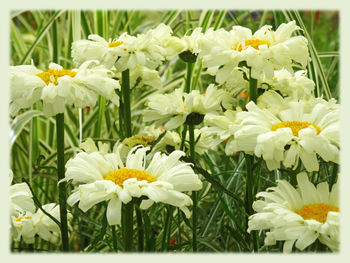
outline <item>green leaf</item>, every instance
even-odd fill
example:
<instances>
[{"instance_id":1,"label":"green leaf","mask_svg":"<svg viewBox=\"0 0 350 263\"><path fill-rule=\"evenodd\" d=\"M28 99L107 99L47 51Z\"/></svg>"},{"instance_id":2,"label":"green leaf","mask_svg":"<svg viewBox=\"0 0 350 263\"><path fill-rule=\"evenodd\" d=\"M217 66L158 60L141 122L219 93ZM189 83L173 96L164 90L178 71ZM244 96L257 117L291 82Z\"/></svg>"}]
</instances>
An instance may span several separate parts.
<instances>
[{"instance_id":1,"label":"green leaf","mask_svg":"<svg viewBox=\"0 0 350 263\"><path fill-rule=\"evenodd\" d=\"M211 23L214 13L213 9L208 11L202 12L201 15L199 25L200 23L200 27L202 27L202 32L205 32L209 27Z\"/></svg>"},{"instance_id":2,"label":"green leaf","mask_svg":"<svg viewBox=\"0 0 350 263\"><path fill-rule=\"evenodd\" d=\"M224 186L205 170L197 166L194 166L193 169L197 171L204 176L207 181L209 182L216 188L220 191L222 191L226 194L233 198L239 204L244 206L244 204L240 197L236 195L230 191L225 188Z\"/></svg>"},{"instance_id":3,"label":"green leaf","mask_svg":"<svg viewBox=\"0 0 350 263\"><path fill-rule=\"evenodd\" d=\"M94 247L96 246L99 241L101 241L106 233L107 227L107 217L106 213L107 215L106 211L103 216L102 222L102 226L100 230L99 229L98 233L93 240L91 246Z\"/></svg>"},{"instance_id":4,"label":"green leaf","mask_svg":"<svg viewBox=\"0 0 350 263\"><path fill-rule=\"evenodd\" d=\"M38 34L36 37L36 38L32 45L26 53L24 57L22 59L20 63L21 65L25 63L28 60L32 53L35 48L38 44L43 38L49 30L51 27L54 21L64 12L65 12L64 10L60 10L55 12L47 23Z\"/></svg>"},{"instance_id":5,"label":"green leaf","mask_svg":"<svg viewBox=\"0 0 350 263\"><path fill-rule=\"evenodd\" d=\"M36 110L29 110L18 116L12 121L10 128L10 148L11 148L16 139L21 132L25 126L33 117L42 115L44 114L40 111Z\"/></svg>"},{"instance_id":6,"label":"green leaf","mask_svg":"<svg viewBox=\"0 0 350 263\"><path fill-rule=\"evenodd\" d=\"M207 247L208 248L209 248L216 252L223 252L224 250L220 247L216 245L215 244L215 243L211 241L213 240L210 240L202 238L198 238L198 242Z\"/></svg>"},{"instance_id":7,"label":"green leaf","mask_svg":"<svg viewBox=\"0 0 350 263\"><path fill-rule=\"evenodd\" d=\"M213 28L215 29L213 30L215 30L221 27L223 22L225 18L226 12L228 11L224 10L221 10L218 15Z\"/></svg>"},{"instance_id":8,"label":"green leaf","mask_svg":"<svg viewBox=\"0 0 350 263\"><path fill-rule=\"evenodd\" d=\"M21 14L22 13L26 12L26 10L11 10L10 13L10 17L11 19Z\"/></svg>"},{"instance_id":9,"label":"green leaf","mask_svg":"<svg viewBox=\"0 0 350 263\"><path fill-rule=\"evenodd\" d=\"M13 40L13 45L14 49L20 58L24 56L25 55L26 45L25 47L25 42L20 32L12 20L11 19L10 24L11 36Z\"/></svg>"},{"instance_id":10,"label":"green leaf","mask_svg":"<svg viewBox=\"0 0 350 263\"><path fill-rule=\"evenodd\" d=\"M169 26L173 23L180 13L182 11L178 10L172 10L174 11L169 11L167 15L164 17L167 17L167 19L164 23L164 24Z\"/></svg>"}]
</instances>

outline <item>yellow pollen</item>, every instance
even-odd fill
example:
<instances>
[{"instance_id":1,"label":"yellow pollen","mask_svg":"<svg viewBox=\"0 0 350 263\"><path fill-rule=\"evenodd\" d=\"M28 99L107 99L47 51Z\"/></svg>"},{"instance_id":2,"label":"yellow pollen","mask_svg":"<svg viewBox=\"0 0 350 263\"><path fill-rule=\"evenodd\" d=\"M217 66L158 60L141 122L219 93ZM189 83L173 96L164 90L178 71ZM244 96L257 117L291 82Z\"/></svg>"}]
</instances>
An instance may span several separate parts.
<instances>
[{"instance_id":1,"label":"yellow pollen","mask_svg":"<svg viewBox=\"0 0 350 263\"><path fill-rule=\"evenodd\" d=\"M124 139L123 144L129 146L127 147L132 148L137 145L141 145L146 146L150 145L155 141L155 137L153 136L146 136L137 135Z\"/></svg>"},{"instance_id":2,"label":"yellow pollen","mask_svg":"<svg viewBox=\"0 0 350 263\"><path fill-rule=\"evenodd\" d=\"M32 219L32 217L30 216L26 217L20 217L16 219L16 222L19 222L23 219Z\"/></svg>"},{"instance_id":3,"label":"yellow pollen","mask_svg":"<svg viewBox=\"0 0 350 263\"><path fill-rule=\"evenodd\" d=\"M300 210L296 212L298 214L304 218L305 220L309 220L313 219L319 222L324 223L326 222L327 218L328 212L339 212L339 208L335 206L328 204L320 203L316 203L318 204L312 204L303 206Z\"/></svg>"},{"instance_id":4,"label":"yellow pollen","mask_svg":"<svg viewBox=\"0 0 350 263\"><path fill-rule=\"evenodd\" d=\"M67 75L73 78L73 77L78 73L67 69L63 69L63 68L59 70L57 69L49 69L48 71L39 73L37 74L36 75L42 79L48 86L49 83L53 83L55 85L59 84L58 83L57 79L66 75Z\"/></svg>"},{"instance_id":5,"label":"yellow pollen","mask_svg":"<svg viewBox=\"0 0 350 263\"><path fill-rule=\"evenodd\" d=\"M132 178L136 178L139 181L145 180L150 183L156 181L157 179L149 173L135 169L123 168L118 170L110 172L104 179L105 180L109 180L122 187L123 187L123 182L128 179Z\"/></svg>"},{"instance_id":6,"label":"yellow pollen","mask_svg":"<svg viewBox=\"0 0 350 263\"><path fill-rule=\"evenodd\" d=\"M308 127L311 125L312 126L316 129L317 133L317 135L321 132L321 128L314 124L309 122L293 121L288 121L284 122L278 123L272 126L271 130L274 131L281 128L287 128L287 127L291 128L292 131L294 136L298 136L298 133L299 131Z\"/></svg>"},{"instance_id":7,"label":"yellow pollen","mask_svg":"<svg viewBox=\"0 0 350 263\"><path fill-rule=\"evenodd\" d=\"M112 42L108 44L110 48L111 47L117 47L123 44L123 41L114 41L116 42Z\"/></svg>"},{"instance_id":8,"label":"yellow pollen","mask_svg":"<svg viewBox=\"0 0 350 263\"><path fill-rule=\"evenodd\" d=\"M240 52L243 50L247 49L250 46L258 50L260 45L268 45L266 46L270 47L270 42L266 40L254 39L249 39L244 41L238 42L231 48L234 50L236 50Z\"/></svg>"}]
</instances>

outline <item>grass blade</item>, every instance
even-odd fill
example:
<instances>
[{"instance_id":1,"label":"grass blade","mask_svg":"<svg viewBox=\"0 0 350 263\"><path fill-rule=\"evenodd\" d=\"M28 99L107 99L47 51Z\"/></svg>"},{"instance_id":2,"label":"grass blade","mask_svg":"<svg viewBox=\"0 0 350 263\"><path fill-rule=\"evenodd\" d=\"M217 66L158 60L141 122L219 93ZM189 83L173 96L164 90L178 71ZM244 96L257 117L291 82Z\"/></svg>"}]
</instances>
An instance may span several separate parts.
<instances>
[{"instance_id":1,"label":"grass blade","mask_svg":"<svg viewBox=\"0 0 350 263\"><path fill-rule=\"evenodd\" d=\"M24 56L19 64L25 64L27 60L28 60L36 46L37 46L49 30L51 27L54 21L65 12L64 10L60 10L55 12L47 23L37 35L35 40L31 47L30 47Z\"/></svg>"}]
</instances>

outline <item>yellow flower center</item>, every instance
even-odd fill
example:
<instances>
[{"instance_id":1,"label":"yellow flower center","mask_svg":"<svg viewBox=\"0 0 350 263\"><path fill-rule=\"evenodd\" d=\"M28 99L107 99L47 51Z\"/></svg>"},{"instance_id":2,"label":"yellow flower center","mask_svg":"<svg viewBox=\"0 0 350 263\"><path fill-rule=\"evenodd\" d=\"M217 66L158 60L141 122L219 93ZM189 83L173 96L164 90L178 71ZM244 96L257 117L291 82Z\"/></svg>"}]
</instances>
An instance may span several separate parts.
<instances>
[{"instance_id":1,"label":"yellow flower center","mask_svg":"<svg viewBox=\"0 0 350 263\"><path fill-rule=\"evenodd\" d=\"M119 46L123 44L123 41L114 41L116 42L112 42L108 44L110 48L111 47L115 47Z\"/></svg>"},{"instance_id":2,"label":"yellow flower center","mask_svg":"<svg viewBox=\"0 0 350 263\"><path fill-rule=\"evenodd\" d=\"M110 172L104 179L105 180L109 180L122 187L123 187L123 182L128 179L132 178L136 178L139 181L145 180L150 183L156 181L157 179L149 173L135 169L123 168L118 170Z\"/></svg>"},{"instance_id":3,"label":"yellow flower center","mask_svg":"<svg viewBox=\"0 0 350 263\"><path fill-rule=\"evenodd\" d=\"M30 216L26 216L28 217L20 217L15 220L17 222L19 222L24 219L32 219L32 217ZM43 216L42 216L39 218L40 222L43 218Z\"/></svg>"},{"instance_id":4,"label":"yellow flower center","mask_svg":"<svg viewBox=\"0 0 350 263\"><path fill-rule=\"evenodd\" d=\"M339 212L339 207L328 204L320 203L316 203L318 204L312 204L303 206L300 210L296 212L298 214L304 218L305 220L309 220L313 219L319 222L324 223L326 222L327 218L328 212Z\"/></svg>"},{"instance_id":5,"label":"yellow flower center","mask_svg":"<svg viewBox=\"0 0 350 263\"><path fill-rule=\"evenodd\" d=\"M255 49L259 50L259 46L262 45L268 45L266 46L270 47L270 42L266 40L254 39L247 39L247 40L239 42L238 42L231 48L234 50L241 51L246 49L250 46L254 48Z\"/></svg>"},{"instance_id":6,"label":"yellow flower center","mask_svg":"<svg viewBox=\"0 0 350 263\"><path fill-rule=\"evenodd\" d=\"M287 128L287 127L291 128L292 131L294 136L298 136L298 132L303 129L308 128L306 127L312 126L317 130L317 134L319 134L321 132L321 128L314 124L309 122L293 121L288 121L284 122L278 123L272 126L271 130L274 131L281 128Z\"/></svg>"},{"instance_id":7,"label":"yellow flower center","mask_svg":"<svg viewBox=\"0 0 350 263\"><path fill-rule=\"evenodd\" d=\"M146 136L137 135L124 139L123 144L129 147L130 148L132 148L137 145L141 145L146 146L150 145L155 141L155 137L153 136Z\"/></svg>"},{"instance_id":8,"label":"yellow flower center","mask_svg":"<svg viewBox=\"0 0 350 263\"><path fill-rule=\"evenodd\" d=\"M57 69L49 69L48 71L39 73L37 74L36 75L42 79L48 86L49 83L53 83L55 85L59 84L58 83L57 79L66 75L67 75L73 78L73 77L78 73L67 69L63 69L63 68L59 70Z\"/></svg>"},{"instance_id":9,"label":"yellow flower center","mask_svg":"<svg viewBox=\"0 0 350 263\"><path fill-rule=\"evenodd\" d=\"M28 217L20 217L16 219L16 222L19 222L24 219L32 219L32 217L30 216L26 216Z\"/></svg>"}]
</instances>

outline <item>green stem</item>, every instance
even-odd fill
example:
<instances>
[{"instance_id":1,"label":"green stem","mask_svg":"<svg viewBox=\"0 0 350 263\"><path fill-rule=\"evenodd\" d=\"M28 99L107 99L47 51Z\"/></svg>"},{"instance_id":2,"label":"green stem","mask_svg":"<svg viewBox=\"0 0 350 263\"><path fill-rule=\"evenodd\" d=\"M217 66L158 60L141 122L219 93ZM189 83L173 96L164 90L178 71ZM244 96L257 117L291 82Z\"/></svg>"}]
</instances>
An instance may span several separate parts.
<instances>
[{"instance_id":1,"label":"green stem","mask_svg":"<svg viewBox=\"0 0 350 263\"><path fill-rule=\"evenodd\" d=\"M129 69L128 69L122 72L122 84L121 86L123 99L124 111L125 131L125 135L127 138L132 136L132 129L131 118L130 99L130 78Z\"/></svg>"},{"instance_id":2,"label":"green stem","mask_svg":"<svg viewBox=\"0 0 350 263\"><path fill-rule=\"evenodd\" d=\"M182 241L181 234L181 216L180 212L181 214L180 208L177 208L177 216L178 232L178 244L180 245Z\"/></svg>"},{"instance_id":3,"label":"green stem","mask_svg":"<svg viewBox=\"0 0 350 263\"><path fill-rule=\"evenodd\" d=\"M164 251L168 244L166 244L167 242L166 243L167 239L167 236L169 224L171 213L169 206L167 206L167 209L165 222L163 230L163 236L161 248L161 251Z\"/></svg>"},{"instance_id":4,"label":"green stem","mask_svg":"<svg viewBox=\"0 0 350 263\"><path fill-rule=\"evenodd\" d=\"M98 115L97 128L96 126L94 137L96 138L100 138L101 136L103 118L105 110L106 100L103 96L99 96L98 105Z\"/></svg>"},{"instance_id":5,"label":"green stem","mask_svg":"<svg viewBox=\"0 0 350 263\"><path fill-rule=\"evenodd\" d=\"M257 79L252 78L250 73L249 88L249 96L250 100L254 102L255 103L257 103Z\"/></svg>"},{"instance_id":6,"label":"green stem","mask_svg":"<svg viewBox=\"0 0 350 263\"><path fill-rule=\"evenodd\" d=\"M64 113L60 113L56 115L56 121L57 143L57 161L58 181L59 181L65 178L65 172L64 149ZM61 230L62 244L62 248L65 252L69 251L68 242L68 227L67 220L66 197L66 182L61 182L59 185L59 194L60 216Z\"/></svg>"},{"instance_id":7,"label":"green stem","mask_svg":"<svg viewBox=\"0 0 350 263\"><path fill-rule=\"evenodd\" d=\"M170 238L172 226L172 224L173 216L172 218L173 212L173 207L171 206L169 206L169 211L170 217L168 225L167 238L166 242L167 246L168 247L170 243Z\"/></svg>"},{"instance_id":8,"label":"green stem","mask_svg":"<svg viewBox=\"0 0 350 263\"><path fill-rule=\"evenodd\" d=\"M30 143L28 151L28 174L29 184L32 185L32 171L33 153L33 133L34 120L32 119L30 123L29 137Z\"/></svg>"},{"instance_id":9,"label":"green stem","mask_svg":"<svg viewBox=\"0 0 350 263\"><path fill-rule=\"evenodd\" d=\"M52 25L53 39L52 38L53 44L53 48L52 61L56 63L59 63L58 58L59 57L58 54L59 50L58 49L58 45L57 28L57 24L56 20L55 20Z\"/></svg>"},{"instance_id":10,"label":"green stem","mask_svg":"<svg viewBox=\"0 0 350 263\"><path fill-rule=\"evenodd\" d=\"M180 150L183 151L184 147L184 143L186 138L187 130L187 125L184 125L183 128L181 142L180 146Z\"/></svg>"},{"instance_id":11,"label":"green stem","mask_svg":"<svg viewBox=\"0 0 350 263\"><path fill-rule=\"evenodd\" d=\"M113 225L111 226L112 234L112 240L114 251L116 252L118 251L117 246L117 239L116 234L115 225Z\"/></svg>"},{"instance_id":12,"label":"green stem","mask_svg":"<svg viewBox=\"0 0 350 263\"><path fill-rule=\"evenodd\" d=\"M252 206L254 197L255 196L253 182L254 184L254 175L253 170L254 156L246 154L245 156L246 160L246 167L247 171L246 180L245 204L245 209L247 214L246 221L246 225L248 228L248 217L254 213ZM258 251L258 246L257 235L256 231L253 231L252 234L253 244L253 248L255 252Z\"/></svg>"},{"instance_id":13,"label":"green stem","mask_svg":"<svg viewBox=\"0 0 350 263\"><path fill-rule=\"evenodd\" d=\"M138 251L140 252L144 250L144 232L142 218L142 212L139 207L139 204L137 204L136 211L137 226L138 228L137 232L138 234Z\"/></svg>"},{"instance_id":14,"label":"green stem","mask_svg":"<svg viewBox=\"0 0 350 263\"><path fill-rule=\"evenodd\" d=\"M125 252L129 252L133 251L133 202L131 201L123 206L125 207L124 211L124 226L123 224L124 232L124 246Z\"/></svg>"},{"instance_id":15,"label":"green stem","mask_svg":"<svg viewBox=\"0 0 350 263\"><path fill-rule=\"evenodd\" d=\"M96 138L100 138L101 136L103 118L105 111L106 100L103 96L99 96L98 107L98 119L97 126L95 129L94 137ZM107 37L105 27L106 29L106 14L104 10L96 10L96 18L95 23L96 21L96 26L97 34L106 39Z\"/></svg>"},{"instance_id":16,"label":"green stem","mask_svg":"<svg viewBox=\"0 0 350 263\"><path fill-rule=\"evenodd\" d=\"M122 94L124 119L124 124L125 130L123 134L127 138L132 136L132 130L130 102L130 78L129 69L122 72L122 81L121 90ZM133 239L133 202L129 202L128 204L124 205L125 207L124 211L125 215L123 225L124 241L125 247L125 251L128 252L132 251Z\"/></svg>"},{"instance_id":17,"label":"green stem","mask_svg":"<svg viewBox=\"0 0 350 263\"><path fill-rule=\"evenodd\" d=\"M246 192L245 196L246 204L246 211L248 215L246 219L246 223L248 227L248 217L254 213L252 206L255 195L254 178L253 168L254 164L254 156L249 155L245 155L246 161L247 172L246 181ZM251 74L251 70L249 70L249 96L250 100L254 102L256 105L258 96L257 91L257 79L252 78ZM256 253L258 250L258 239L256 231L253 231L252 234L253 248Z\"/></svg>"},{"instance_id":18,"label":"green stem","mask_svg":"<svg viewBox=\"0 0 350 263\"><path fill-rule=\"evenodd\" d=\"M118 93L119 99L119 108L118 112L119 116L119 133L121 137L121 140L125 139L124 128L124 124L123 126L124 120L124 104L123 102L121 92L119 95Z\"/></svg>"},{"instance_id":19,"label":"green stem","mask_svg":"<svg viewBox=\"0 0 350 263\"><path fill-rule=\"evenodd\" d=\"M194 191L192 191L193 210L192 215L192 231L193 235L192 238L193 252L196 252L197 250L197 193ZM189 130L190 150L190 155L194 163L195 159L195 145L194 130L194 126L193 124L189 124L188 126Z\"/></svg>"},{"instance_id":20,"label":"green stem","mask_svg":"<svg viewBox=\"0 0 350 263\"><path fill-rule=\"evenodd\" d=\"M186 77L185 88L184 92L187 93L189 93L191 90L191 85L192 75L194 64L195 63L187 62L186 65Z\"/></svg>"}]
</instances>

